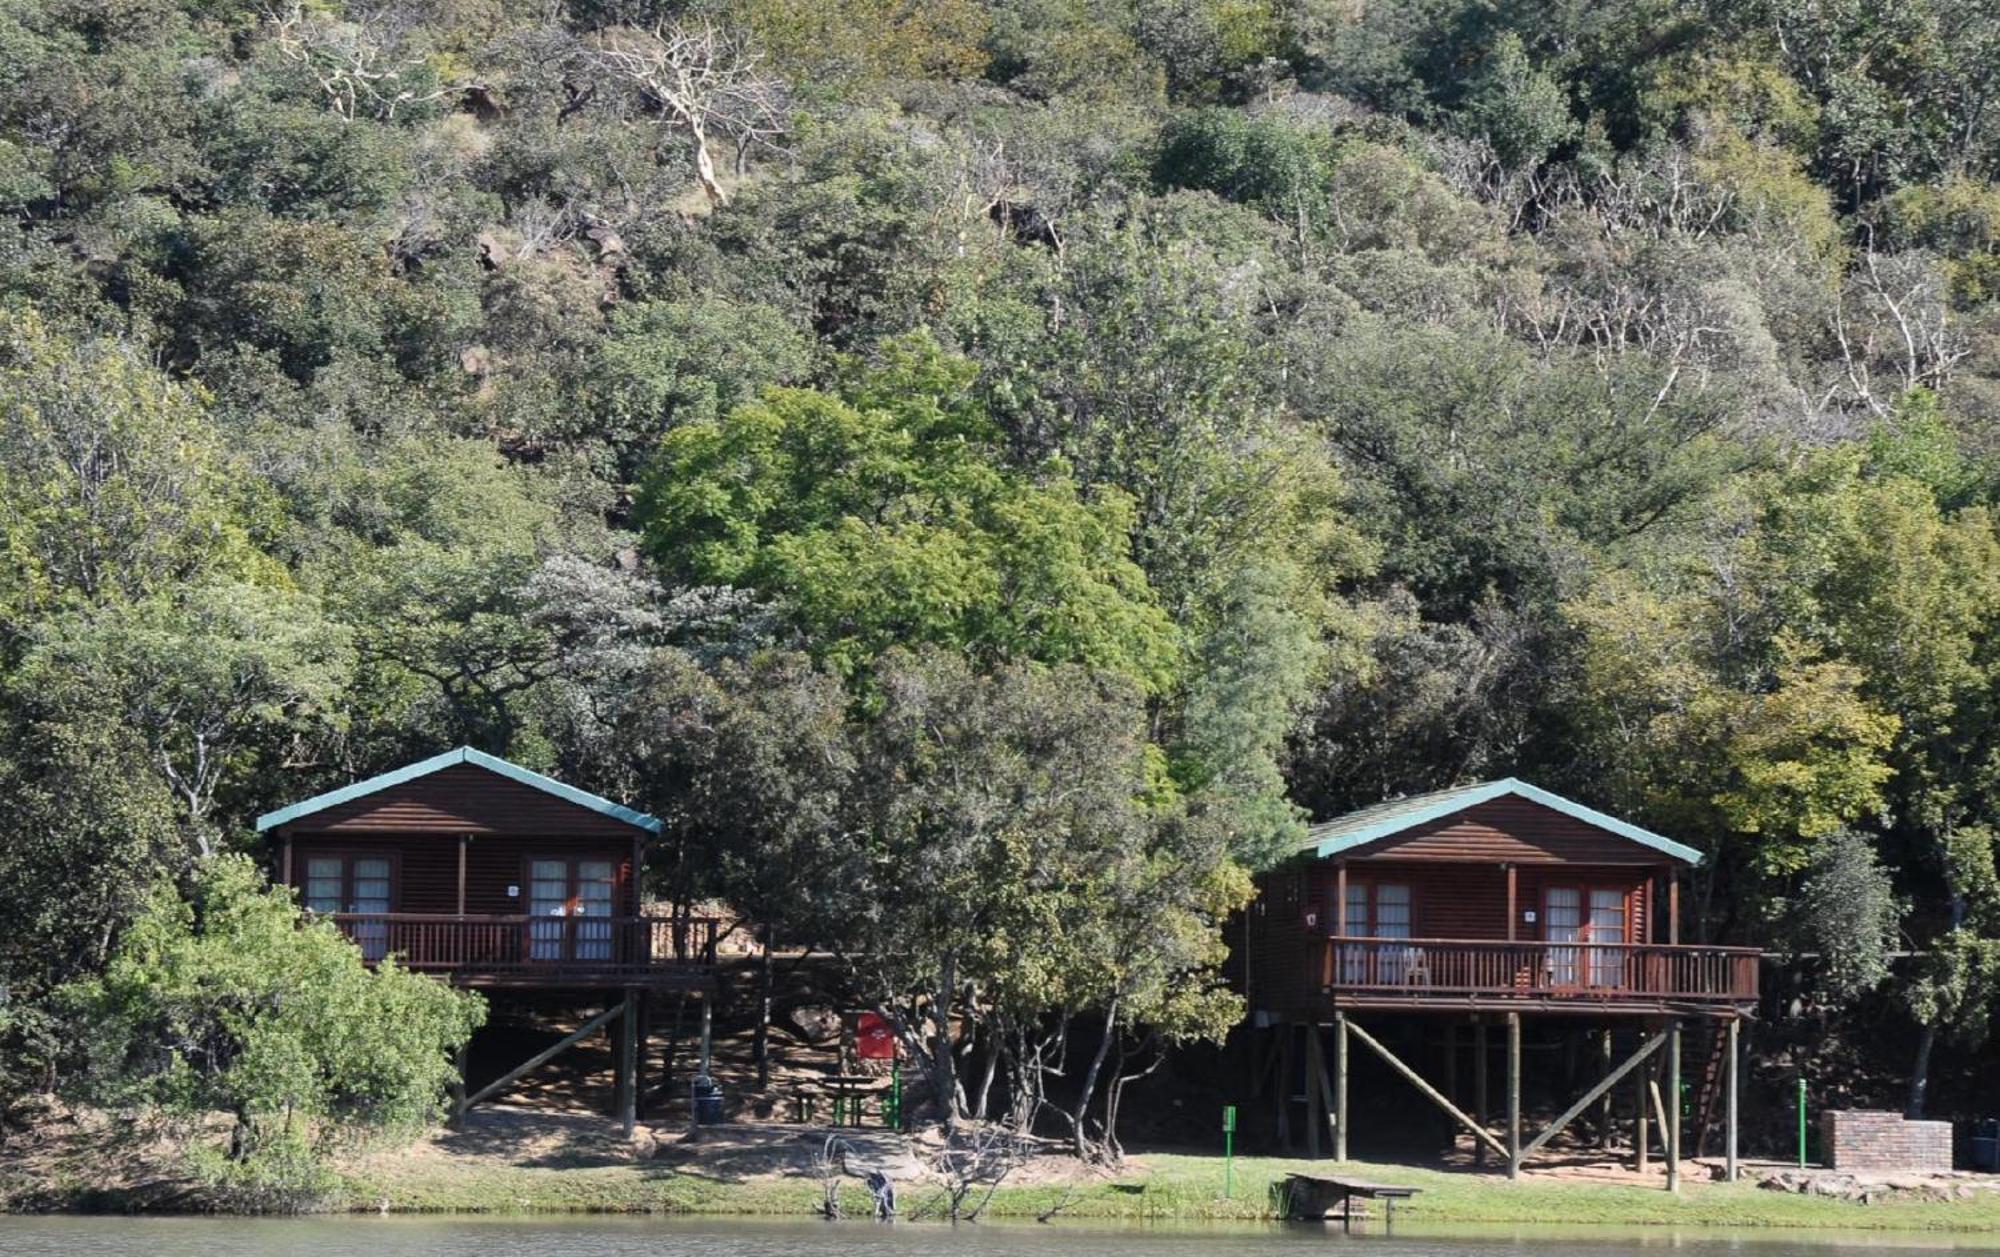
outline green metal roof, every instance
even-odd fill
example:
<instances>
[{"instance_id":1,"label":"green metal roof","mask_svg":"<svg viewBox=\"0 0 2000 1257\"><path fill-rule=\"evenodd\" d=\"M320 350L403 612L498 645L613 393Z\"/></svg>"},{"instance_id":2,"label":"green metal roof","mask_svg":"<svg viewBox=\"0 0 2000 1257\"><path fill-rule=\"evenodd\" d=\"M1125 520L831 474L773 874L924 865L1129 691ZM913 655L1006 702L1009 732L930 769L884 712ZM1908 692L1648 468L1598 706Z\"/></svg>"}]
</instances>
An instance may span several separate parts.
<instances>
[{"instance_id":1,"label":"green metal roof","mask_svg":"<svg viewBox=\"0 0 2000 1257\"><path fill-rule=\"evenodd\" d=\"M1517 779L1509 778L1391 800L1311 826L1303 850L1319 857L1350 851L1496 798L1510 796L1526 799L1695 866L1703 859L1700 851Z\"/></svg>"},{"instance_id":2,"label":"green metal roof","mask_svg":"<svg viewBox=\"0 0 2000 1257\"><path fill-rule=\"evenodd\" d=\"M653 833L661 832L662 821L470 747L462 747L352 784L259 816L255 828L260 833L324 810L454 766L469 765L479 767L584 808Z\"/></svg>"}]
</instances>

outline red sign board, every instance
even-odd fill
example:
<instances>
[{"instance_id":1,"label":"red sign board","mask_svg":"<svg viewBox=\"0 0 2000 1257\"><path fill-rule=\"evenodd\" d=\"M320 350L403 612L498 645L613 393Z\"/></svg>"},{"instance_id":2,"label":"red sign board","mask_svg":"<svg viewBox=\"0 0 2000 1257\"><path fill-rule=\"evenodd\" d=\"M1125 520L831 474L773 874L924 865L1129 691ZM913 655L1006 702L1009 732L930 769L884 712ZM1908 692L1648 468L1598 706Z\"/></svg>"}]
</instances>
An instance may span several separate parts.
<instances>
[{"instance_id":1,"label":"red sign board","mask_svg":"<svg viewBox=\"0 0 2000 1257\"><path fill-rule=\"evenodd\" d=\"M858 1015L855 1025L855 1046L857 1059L866 1060L890 1060L896 1057L896 1041L894 1033L887 1021L879 1013L863 1012Z\"/></svg>"}]
</instances>

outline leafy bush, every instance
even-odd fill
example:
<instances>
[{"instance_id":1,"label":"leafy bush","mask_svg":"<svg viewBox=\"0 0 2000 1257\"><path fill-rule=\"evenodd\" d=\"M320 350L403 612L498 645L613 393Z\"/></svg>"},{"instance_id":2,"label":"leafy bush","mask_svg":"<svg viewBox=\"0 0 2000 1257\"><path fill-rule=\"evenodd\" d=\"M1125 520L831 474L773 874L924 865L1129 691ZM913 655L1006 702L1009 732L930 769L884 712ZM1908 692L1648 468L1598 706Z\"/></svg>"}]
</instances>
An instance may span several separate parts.
<instances>
[{"instance_id":1,"label":"leafy bush","mask_svg":"<svg viewBox=\"0 0 2000 1257\"><path fill-rule=\"evenodd\" d=\"M410 1133L437 1117L455 1071L453 1056L484 1018L484 1000L384 962L372 970L332 923L303 917L287 891L268 888L256 865L244 856L219 856L199 864L189 896L162 882L125 934L103 975L72 983L59 1001L74 1021L86 1062L74 1088L82 1098L151 1110L193 1141L218 1112L234 1119L225 1148L197 1144L189 1164L219 1186L264 1194L272 1204L317 1193L324 1186L323 1155L342 1140L372 1133Z\"/></svg>"}]
</instances>

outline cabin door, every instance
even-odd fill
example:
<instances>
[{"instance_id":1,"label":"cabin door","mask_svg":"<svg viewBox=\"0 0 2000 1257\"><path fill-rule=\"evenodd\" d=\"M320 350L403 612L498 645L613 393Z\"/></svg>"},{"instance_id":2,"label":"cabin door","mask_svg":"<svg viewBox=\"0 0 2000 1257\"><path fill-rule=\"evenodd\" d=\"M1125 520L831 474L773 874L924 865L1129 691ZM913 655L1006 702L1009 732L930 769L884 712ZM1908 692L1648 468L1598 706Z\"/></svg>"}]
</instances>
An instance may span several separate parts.
<instances>
[{"instance_id":1,"label":"cabin door","mask_svg":"<svg viewBox=\"0 0 2000 1257\"><path fill-rule=\"evenodd\" d=\"M1590 942L1618 945L1626 943L1627 898L1622 890L1604 888L1550 887L1545 896L1545 939L1552 944L1569 944L1549 947L1550 980L1557 986L1623 986L1624 954L1617 946L1591 947L1576 945Z\"/></svg>"},{"instance_id":2,"label":"cabin door","mask_svg":"<svg viewBox=\"0 0 2000 1257\"><path fill-rule=\"evenodd\" d=\"M558 859L533 859L530 864L530 958L539 961L610 961L613 957L612 936L616 870L612 860Z\"/></svg>"},{"instance_id":3,"label":"cabin door","mask_svg":"<svg viewBox=\"0 0 2000 1257\"><path fill-rule=\"evenodd\" d=\"M1346 937L1378 939L1408 939L1412 932L1412 893L1409 884L1354 880L1347 884L1341 932ZM1400 984L1405 982L1416 953L1409 947L1375 944L1342 946L1342 981L1351 984Z\"/></svg>"},{"instance_id":4,"label":"cabin door","mask_svg":"<svg viewBox=\"0 0 2000 1257\"><path fill-rule=\"evenodd\" d=\"M304 907L318 914L360 914L379 919L344 922L344 928L368 960L378 960L385 954L389 923L379 918L391 911L391 862L387 856L311 856L306 859L304 894Z\"/></svg>"}]
</instances>

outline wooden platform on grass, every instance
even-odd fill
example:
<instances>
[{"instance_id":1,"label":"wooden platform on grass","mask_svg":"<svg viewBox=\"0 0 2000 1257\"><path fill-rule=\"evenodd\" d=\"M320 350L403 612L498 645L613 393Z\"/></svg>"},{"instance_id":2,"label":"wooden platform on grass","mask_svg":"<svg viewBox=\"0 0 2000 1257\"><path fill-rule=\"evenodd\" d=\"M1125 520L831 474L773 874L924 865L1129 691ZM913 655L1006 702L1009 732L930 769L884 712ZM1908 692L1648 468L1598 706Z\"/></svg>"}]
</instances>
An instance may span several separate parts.
<instances>
[{"instance_id":1,"label":"wooden platform on grass","mask_svg":"<svg viewBox=\"0 0 2000 1257\"><path fill-rule=\"evenodd\" d=\"M1324 1220L1337 1215L1346 1227L1354 1220L1354 1204L1356 1200L1381 1200L1384 1204L1385 1226L1393 1223L1394 1202L1414 1196L1421 1189L1408 1186L1374 1183L1357 1180L1294 1173L1286 1177L1286 1188L1289 1217L1300 1220Z\"/></svg>"}]
</instances>

